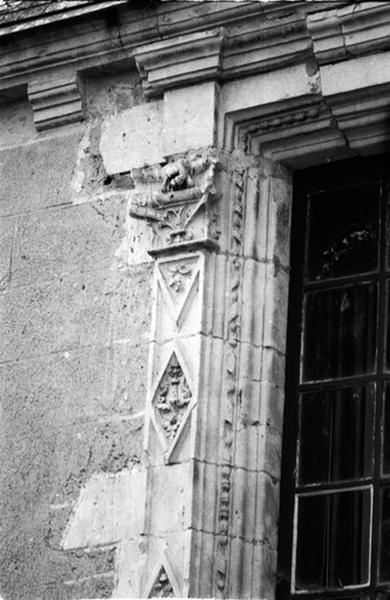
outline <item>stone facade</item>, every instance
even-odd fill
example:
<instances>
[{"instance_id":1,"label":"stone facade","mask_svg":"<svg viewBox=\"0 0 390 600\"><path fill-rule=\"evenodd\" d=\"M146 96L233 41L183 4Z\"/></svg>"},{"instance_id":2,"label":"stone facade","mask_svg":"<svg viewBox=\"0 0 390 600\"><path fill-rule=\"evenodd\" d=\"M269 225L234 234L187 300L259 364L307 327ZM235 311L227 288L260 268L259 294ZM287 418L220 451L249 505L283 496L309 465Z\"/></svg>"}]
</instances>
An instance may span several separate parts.
<instances>
[{"instance_id":1,"label":"stone facade","mask_svg":"<svg viewBox=\"0 0 390 600\"><path fill-rule=\"evenodd\" d=\"M289 273L290 219L294 171L311 165L387 151L390 134L388 122L390 79L390 5L382 2L311 1L275 2L168 2L136 4L123 0L99 2L57 2L46 11L33 10L0 22L3 49L0 59L0 218L1 388L2 394L0 591L5 600L165 597L274 598L277 562L279 494Z\"/></svg>"}]
</instances>

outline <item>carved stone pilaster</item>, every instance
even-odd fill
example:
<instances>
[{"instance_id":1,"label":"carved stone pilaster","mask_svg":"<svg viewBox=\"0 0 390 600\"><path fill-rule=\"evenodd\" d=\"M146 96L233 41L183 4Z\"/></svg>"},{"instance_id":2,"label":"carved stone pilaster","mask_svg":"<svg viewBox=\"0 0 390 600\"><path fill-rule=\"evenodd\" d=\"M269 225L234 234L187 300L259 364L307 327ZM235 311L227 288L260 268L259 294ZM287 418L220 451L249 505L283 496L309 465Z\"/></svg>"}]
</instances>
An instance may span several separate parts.
<instances>
[{"instance_id":1,"label":"carved stone pilaster","mask_svg":"<svg viewBox=\"0 0 390 600\"><path fill-rule=\"evenodd\" d=\"M139 170L134 173L136 185L130 196L130 214L133 218L146 220L153 232L153 242L149 252L155 259L153 291L153 315L149 359L149 372L145 419L145 452L148 468L148 499L142 548L144 566L140 579L140 595L144 597L197 596L199 585L204 585L211 591L213 587L213 566L210 560L210 573L202 579L201 564L194 558L200 546L214 548L214 519L212 528L204 526L205 513L204 504L210 500L202 496L206 478L210 480L207 463L213 459L202 446L204 437L219 430L218 419L205 420L205 416L210 409L218 411L212 404L210 390L205 383L210 379L215 353L211 336L215 282L214 275L219 252L221 197L216 188L218 155L212 150L187 154L161 167ZM223 345L220 339L217 346L222 361ZM211 484L217 494L218 477ZM219 398L218 388L214 395ZM214 460L218 453L217 445Z\"/></svg>"}]
</instances>

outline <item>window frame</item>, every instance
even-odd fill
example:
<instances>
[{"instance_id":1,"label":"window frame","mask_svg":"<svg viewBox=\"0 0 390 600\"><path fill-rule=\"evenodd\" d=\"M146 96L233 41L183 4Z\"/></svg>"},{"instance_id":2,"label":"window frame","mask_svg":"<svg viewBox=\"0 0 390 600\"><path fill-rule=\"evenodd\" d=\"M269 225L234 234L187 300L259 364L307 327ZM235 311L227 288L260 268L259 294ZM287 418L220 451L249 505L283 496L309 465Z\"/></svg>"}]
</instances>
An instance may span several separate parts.
<instances>
[{"instance_id":1,"label":"window frame","mask_svg":"<svg viewBox=\"0 0 390 600\"><path fill-rule=\"evenodd\" d=\"M380 489L385 487L386 481L390 486L390 472L386 477L380 470L380 457L382 438L381 429L384 401L383 397L386 381L390 382L390 370L385 372L385 355L386 337L384 330L388 319L386 315L387 290L385 285L390 285L390 260L385 264L390 243L386 236L390 220L387 202L390 178L388 172L389 157L384 155L347 160L330 165L323 165L295 173L291 234L291 266L287 328L286 385L282 454L282 473L281 477L277 593L278 599L293 598L325 598L334 597L375 598L378 591L390 589L390 581L379 583L379 551L381 498ZM380 201L381 219L377 278L382 290L378 295L379 312L376 325L378 332L383 331L382 340L376 339L377 362L374 375L361 376L361 384L374 380L380 383L376 398L374 453L377 458L374 476L354 488L359 489L372 485L371 542L369 552L369 582L364 585L345 586L339 589L296 590L294 568L296 564L297 530L296 517L299 496L308 493L324 493L327 486L313 486L312 490L305 490L294 481L297 476L297 447L299 427L299 394L305 389L316 386L319 382L303 382L301 375L301 358L303 343L304 301L304 266L307 249L306 243L307 213L306 209L309 196L322 186L328 190L337 189L353 181L353 185L377 181L382 180L382 197ZM323 381L325 388L350 381L352 385L358 382L359 377L354 376L340 379L331 378ZM322 287L341 287L346 284L346 276L326 280ZM338 484L328 486L329 490L354 489L351 485ZM373 280L372 273L359 278ZM349 276L347 280L354 282L354 276Z\"/></svg>"}]
</instances>

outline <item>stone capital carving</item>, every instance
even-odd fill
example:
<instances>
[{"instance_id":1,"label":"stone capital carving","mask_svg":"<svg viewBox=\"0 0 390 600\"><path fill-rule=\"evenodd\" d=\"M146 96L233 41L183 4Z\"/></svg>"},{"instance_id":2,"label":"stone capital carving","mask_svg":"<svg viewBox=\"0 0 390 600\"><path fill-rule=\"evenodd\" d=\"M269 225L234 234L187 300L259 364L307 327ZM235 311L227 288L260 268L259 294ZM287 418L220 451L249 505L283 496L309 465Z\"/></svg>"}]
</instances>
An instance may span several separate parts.
<instances>
[{"instance_id":1,"label":"stone capital carving","mask_svg":"<svg viewBox=\"0 0 390 600\"><path fill-rule=\"evenodd\" d=\"M154 232L154 240L153 247L150 252L155 253L185 245L192 245L200 242L211 246L217 243L219 235L216 222L217 216L214 205L219 196L215 186L215 175L218 164L217 156L211 152L203 154L194 154L168 162L163 168L140 170L135 174L136 188L131 194L130 205L130 217L146 220L151 226Z\"/></svg>"}]
</instances>

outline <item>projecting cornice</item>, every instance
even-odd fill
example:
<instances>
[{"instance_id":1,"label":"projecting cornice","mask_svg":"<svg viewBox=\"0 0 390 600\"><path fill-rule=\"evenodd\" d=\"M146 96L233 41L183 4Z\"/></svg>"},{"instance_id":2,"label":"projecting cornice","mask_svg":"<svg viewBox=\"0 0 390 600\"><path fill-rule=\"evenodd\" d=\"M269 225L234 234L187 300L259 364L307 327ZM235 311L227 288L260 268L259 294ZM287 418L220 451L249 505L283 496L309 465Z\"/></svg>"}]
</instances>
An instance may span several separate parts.
<instances>
[{"instance_id":1,"label":"projecting cornice","mask_svg":"<svg viewBox=\"0 0 390 600\"><path fill-rule=\"evenodd\" d=\"M53 74L64 68L72 67L77 74L103 67L131 68L136 54L141 63L145 63L144 75L148 77L148 70L154 71L152 43L156 50L160 47L169 64L172 59L169 52L169 46L178 51L183 43L186 61L191 51L191 42L195 51L202 39L207 40L204 50L204 56L208 51L213 55L215 48L210 44L214 31L223 28L223 50L220 57L223 76L227 78L258 71L279 68L289 61L298 60L310 51L311 41L306 26L306 16L321 5L321 9L345 5L345 0L337 2L308 2L304 1L273 3L236 1L211 2L161 2L158 6L148 3L140 10L131 1L117 0L109 0L99 3L79 6L75 4L73 10L61 11L16 23L0 22L0 34L3 38L2 52L0 58L0 92L25 85L34 79ZM177 62L181 62L181 56L176 54Z\"/></svg>"},{"instance_id":2,"label":"projecting cornice","mask_svg":"<svg viewBox=\"0 0 390 600\"><path fill-rule=\"evenodd\" d=\"M390 4L386 2L376 2L351 3L347 6L338 8L334 10L315 13L307 16L307 27L313 41L314 53L319 64L328 64L381 50L390 48Z\"/></svg>"},{"instance_id":3,"label":"projecting cornice","mask_svg":"<svg viewBox=\"0 0 390 600\"><path fill-rule=\"evenodd\" d=\"M76 74L53 81L38 81L30 82L28 86L28 96L34 115L34 122L38 131L52 128L64 124L68 124L80 121L84 118L83 104L83 86Z\"/></svg>"},{"instance_id":4,"label":"projecting cornice","mask_svg":"<svg viewBox=\"0 0 390 600\"><path fill-rule=\"evenodd\" d=\"M222 81L284 67L295 61L302 61L312 56L312 44L306 29L306 15L298 11L285 16L279 14L277 19L260 19L247 20L239 26L232 25L184 35L139 47L135 50L134 55L143 80L145 93L149 96L159 95L171 88L198 83L212 79Z\"/></svg>"},{"instance_id":5,"label":"projecting cornice","mask_svg":"<svg viewBox=\"0 0 390 600\"><path fill-rule=\"evenodd\" d=\"M65 26L58 12L47 20L37 23L37 27L21 31L8 31L9 24L0 24L0 31L7 31L0 59L0 96L24 94L27 89L39 130L83 119L81 83L84 76L103 69L130 69L138 67L147 96L160 96L171 89L212 80L223 83L253 75L278 71L292 65L305 65L310 78L317 72L317 67L337 62L349 63L350 59L390 48L390 4L382 2L370 2L352 5L342 0L338 2L274 2L267 4L260 2L185 2L162 2L157 6L148 3L143 9L135 9L131 2L112 0L98 3L99 11L95 13L83 5Z\"/></svg>"},{"instance_id":6,"label":"projecting cornice","mask_svg":"<svg viewBox=\"0 0 390 600\"><path fill-rule=\"evenodd\" d=\"M146 94L151 96L160 94L170 88L212 79L218 79L222 76L221 67L221 54L224 38L224 31L222 27L213 30L191 34L148 45L135 50L135 58L142 78L144 82L144 89Z\"/></svg>"}]
</instances>

